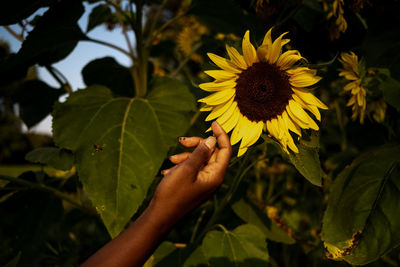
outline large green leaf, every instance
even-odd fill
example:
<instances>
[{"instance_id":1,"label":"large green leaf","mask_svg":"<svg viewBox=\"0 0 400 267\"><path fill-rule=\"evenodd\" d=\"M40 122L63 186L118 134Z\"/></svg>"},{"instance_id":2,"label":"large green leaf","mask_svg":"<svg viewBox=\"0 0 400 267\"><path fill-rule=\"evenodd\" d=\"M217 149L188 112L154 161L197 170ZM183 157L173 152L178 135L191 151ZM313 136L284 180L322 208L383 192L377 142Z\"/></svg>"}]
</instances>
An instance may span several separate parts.
<instances>
[{"instance_id":1,"label":"large green leaf","mask_svg":"<svg viewBox=\"0 0 400 267\"><path fill-rule=\"evenodd\" d=\"M267 266L269 258L266 241L265 242L266 237L256 226L247 224L236 227L233 231L229 231L223 228L223 231L214 230L207 233L203 240L202 247L204 255L212 266Z\"/></svg>"},{"instance_id":2,"label":"large green leaf","mask_svg":"<svg viewBox=\"0 0 400 267\"><path fill-rule=\"evenodd\" d=\"M3 1L0 10L0 25L9 25L17 23L28 17L34 13L38 9L49 5L56 2L55 0L15 0L11 1Z\"/></svg>"},{"instance_id":3,"label":"large green leaf","mask_svg":"<svg viewBox=\"0 0 400 267\"><path fill-rule=\"evenodd\" d=\"M58 169L66 171L72 169L74 159L73 155L70 151L53 147L43 147L30 151L25 157L26 160L36 163L46 164Z\"/></svg>"},{"instance_id":4,"label":"large green leaf","mask_svg":"<svg viewBox=\"0 0 400 267\"><path fill-rule=\"evenodd\" d=\"M103 85L107 87L117 94L123 96L133 97L135 91L133 79L132 75L129 69L119 64L114 58L110 57L103 57L105 58L96 59L88 63L82 70L82 74L85 84L88 86L95 84Z\"/></svg>"},{"instance_id":5,"label":"large green leaf","mask_svg":"<svg viewBox=\"0 0 400 267\"><path fill-rule=\"evenodd\" d=\"M30 80L21 84L13 93L13 100L19 104L20 112L20 116L27 126L31 127L38 123L46 117L52 110L54 104L58 99L65 91L61 89L56 89L51 87L45 83L39 80Z\"/></svg>"},{"instance_id":6,"label":"large green leaf","mask_svg":"<svg viewBox=\"0 0 400 267\"><path fill-rule=\"evenodd\" d=\"M289 156L290 160L299 172L310 182L315 185L320 186L322 185L322 178L324 174L323 169L322 171L319 156L319 136L315 134L309 135L309 140L303 137L298 145L299 153L290 153Z\"/></svg>"},{"instance_id":7,"label":"large green leaf","mask_svg":"<svg viewBox=\"0 0 400 267\"><path fill-rule=\"evenodd\" d=\"M359 157L341 172L332 185L327 208L323 219L322 238L326 247L334 259L343 259L351 264L362 265L374 261L387 252L400 245L400 145L385 146L364 154Z\"/></svg>"},{"instance_id":8,"label":"large green leaf","mask_svg":"<svg viewBox=\"0 0 400 267\"><path fill-rule=\"evenodd\" d=\"M138 98L114 97L109 89L101 86L93 86L73 93L66 102L55 106L53 130L55 143L60 147L69 149L76 153L76 159L79 176L93 203L111 235L115 236L120 232L146 196L147 191L166 155L172 136L176 137L184 133L188 126L187 112L195 109L194 100L186 86L178 82L165 78L153 84L153 89L148 99Z\"/></svg>"},{"instance_id":9,"label":"large green leaf","mask_svg":"<svg viewBox=\"0 0 400 267\"><path fill-rule=\"evenodd\" d=\"M245 222L256 226L262 231L267 238L273 241L278 242L289 244L295 243L295 240L291 237L274 223L270 221L268 217L264 214L263 214L251 205L242 199L233 204L232 207L233 211Z\"/></svg>"}]
</instances>

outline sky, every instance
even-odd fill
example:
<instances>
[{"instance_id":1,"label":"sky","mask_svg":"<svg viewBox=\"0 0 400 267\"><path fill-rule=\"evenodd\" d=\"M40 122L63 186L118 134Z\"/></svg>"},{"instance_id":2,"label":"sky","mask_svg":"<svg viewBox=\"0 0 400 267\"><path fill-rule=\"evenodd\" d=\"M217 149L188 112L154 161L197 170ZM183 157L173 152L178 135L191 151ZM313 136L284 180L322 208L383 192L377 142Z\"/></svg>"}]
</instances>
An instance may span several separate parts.
<instances>
[{"instance_id":1,"label":"sky","mask_svg":"<svg viewBox=\"0 0 400 267\"><path fill-rule=\"evenodd\" d=\"M115 58L121 65L130 66L131 62L127 56L116 50L96 43L84 41L86 42L79 42L72 53L68 55L70 56L52 65L57 69L67 78L74 91L85 86L81 75L81 71L86 64L95 59L110 56ZM100 25L88 33L89 37L109 42L127 50L128 50L127 45L120 28L116 28L112 31L108 31L104 25ZM8 33L6 29L0 26L0 39L9 43L11 52L18 52L21 46L21 42ZM49 115L41 122L30 129L24 127L25 131L39 133L43 133L51 135L51 116ZM58 82L48 73L46 69L39 67L38 70L39 78L44 81L49 85L55 87L59 87ZM78 22L83 32L85 33L90 12L97 4L90 5L84 2L85 12ZM33 15L43 14L46 9L42 9ZM20 29L17 25L12 25L11 28L18 31ZM129 36L131 43L134 39L133 34L131 32ZM67 95L60 97L60 101L65 101Z\"/></svg>"}]
</instances>

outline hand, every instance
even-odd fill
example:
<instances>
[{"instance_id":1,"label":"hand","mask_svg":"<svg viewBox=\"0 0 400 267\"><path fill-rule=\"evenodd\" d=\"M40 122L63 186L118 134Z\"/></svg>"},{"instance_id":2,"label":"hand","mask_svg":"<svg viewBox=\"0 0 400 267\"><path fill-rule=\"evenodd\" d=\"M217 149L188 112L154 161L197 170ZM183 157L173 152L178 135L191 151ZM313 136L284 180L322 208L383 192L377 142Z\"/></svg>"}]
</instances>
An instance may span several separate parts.
<instances>
[{"instance_id":1,"label":"hand","mask_svg":"<svg viewBox=\"0 0 400 267\"><path fill-rule=\"evenodd\" d=\"M137 220L122 233L89 258L82 266L87 267L98 266L142 266L146 260L150 256L166 234L185 214L196 207L213 193L223 181L224 175L229 162L232 151L229 138L222 128L214 121L211 128L216 136L205 139L194 137L180 139L181 144L187 147L196 147L192 153L183 153L170 157L171 161L177 165L170 169L163 171L164 177L158 186L150 204ZM215 146L217 142L219 147Z\"/></svg>"},{"instance_id":2,"label":"hand","mask_svg":"<svg viewBox=\"0 0 400 267\"><path fill-rule=\"evenodd\" d=\"M162 171L164 177L158 186L154 196L152 205L169 217L174 217L178 220L191 210L198 206L212 194L219 186L223 181L224 175L232 153L232 149L228 136L222 128L217 122L213 122L212 127L213 132L216 138L212 136L205 139L198 137L188 137L180 138L180 143L186 147L196 147L192 153L188 152L176 155L170 157L170 160L177 165L170 169ZM215 146L218 141L218 147Z\"/></svg>"}]
</instances>

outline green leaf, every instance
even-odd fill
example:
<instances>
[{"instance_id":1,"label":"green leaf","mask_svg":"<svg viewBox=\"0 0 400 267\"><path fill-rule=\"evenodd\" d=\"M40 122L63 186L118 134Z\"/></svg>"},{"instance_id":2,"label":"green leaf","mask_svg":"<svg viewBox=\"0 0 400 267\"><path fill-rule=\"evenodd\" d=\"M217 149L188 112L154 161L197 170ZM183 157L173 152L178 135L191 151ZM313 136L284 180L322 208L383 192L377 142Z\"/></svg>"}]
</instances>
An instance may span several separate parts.
<instances>
[{"instance_id":1,"label":"green leaf","mask_svg":"<svg viewBox=\"0 0 400 267\"><path fill-rule=\"evenodd\" d=\"M52 110L54 104L58 99L65 91L61 89L56 89L51 87L45 83L39 80L30 80L21 84L16 90L13 94L13 100L19 104L20 112L20 116L27 126L31 127L38 123L46 117Z\"/></svg>"},{"instance_id":2,"label":"green leaf","mask_svg":"<svg viewBox=\"0 0 400 267\"><path fill-rule=\"evenodd\" d=\"M41 7L45 7L50 5L56 2L55 0L15 0L11 1L3 2L0 11L0 25L9 25L17 23L28 17Z\"/></svg>"},{"instance_id":3,"label":"green leaf","mask_svg":"<svg viewBox=\"0 0 400 267\"><path fill-rule=\"evenodd\" d=\"M29 34L16 55L6 62L5 66L0 69L0 73L4 69L13 69L23 65L31 65L38 63L43 66L51 64L63 59L70 54L77 44L79 40L82 40L86 38L78 26L77 22L83 13L84 9L80 0L63 0L50 7L37 21L35 28Z\"/></svg>"},{"instance_id":4,"label":"green leaf","mask_svg":"<svg viewBox=\"0 0 400 267\"><path fill-rule=\"evenodd\" d=\"M363 265L374 261L392 249L400 245L400 219L399 215L400 199L400 145L387 145L364 154L354 160L352 164L344 169L335 180L331 188L328 205L323 218L322 236L325 246L335 259L343 259L353 265Z\"/></svg>"},{"instance_id":5,"label":"green leaf","mask_svg":"<svg viewBox=\"0 0 400 267\"><path fill-rule=\"evenodd\" d=\"M223 231L214 230L207 233L202 242L202 247L204 255L212 266L267 266L269 257L264 234L256 226L248 224L238 226L234 231L229 231L222 227Z\"/></svg>"},{"instance_id":6,"label":"green leaf","mask_svg":"<svg viewBox=\"0 0 400 267\"><path fill-rule=\"evenodd\" d=\"M295 240L289 236L280 228L274 223L270 221L268 217L264 214L263 214L251 205L247 203L243 198L233 204L232 207L233 210L237 216L247 223L257 226L264 234L267 238L273 241L283 243L290 244L294 244Z\"/></svg>"},{"instance_id":7,"label":"green leaf","mask_svg":"<svg viewBox=\"0 0 400 267\"><path fill-rule=\"evenodd\" d=\"M66 171L72 169L74 159L73 155L70 151L53 147L41 147L29 152L25 157L25 159L31 162L44 164L49 165L57 169Z\"/></svg>"},{"instance_id":8,"label":"green leaf","mask_svg":"<svg viewBox=\"0 0 400 267\"><path fill-rule=\"evenodd\" d=\"M86 32L90 31L96 27L113 19L113 15L109 6L105 4L101 4L93 8L89 16Z\"/></svg>"},{"instance_id":9,"label":"green leaf","mask_svg":"<svg viewBox=\"0 0 400 267\"><path fill-rule=\"evenodd\" d=\"M394 107L400 112L400 82L394 79L389 76L385 76L387 77L384 77L380 85L381 90L382 88L384 100L389 104Z\"/></svg>"},{"instance_id":10,"label":"green leaf","mask_svg":"<svg viewBox=\"0 0 400 267\"><path fill-rule=\"evenodd\" d=\"M71 150L75 153L79 176L94 205L97 209L110 234L114 237L120 232L139 206L145 197L148 189L160 167L167 153L173 135L182 135L187 129L189 120L180 121L187 116L181 113L187 113L194 104L194 100L187 87L178 82L164 78L159 82L155 82L150 99L119 97L114 97L109 89L101 86L93 86L73 93L66 102L55 106L53 117L53 126L54 140L59 147ZM180 101L184 100L193 102L189 104ZM166 84L170 87L156 88Z\"/></svg>"},{"instance_id":11,"label":"green leaf","mask_svg":"<svg viewBox=\"0 0 400 267\"><path fill-rule=\"evenodd\" d=\"M82 70L82 74L84 82L88 86L95 84L103 85L107 87L117 94L123 96L133 97L135 91L133 79L132 75L129 69L119 64L114 58L110 57L103 57L105 58L96 59L88 63Z\"/></svg>"},{"instance_id":12,"label":"green leaf","mask_svg":"<svg viewBox=\"0 0 400 267\"><path fill-rule=\"evenodd\" d=\"M183 267L205 267L209 266L205 257L201 246L198 246L190 255L186 260L183 265Z\"/></svg>"},{"instance_id":13,"label":"green leaf","mask_svg":"<svg viewBox=\"0 0 400 267\"><path fill-rule=\"evenodd\" d=\"M289 158L292 163L296 168L308 181L317 186L322 186L322 178L324 174L323 170L321 168L318 151L319 151L319 136L315 134L309 135L309 139L308 141L304 135L298 145L299 153L290 153Z\"/></svg>"}]
</instances>

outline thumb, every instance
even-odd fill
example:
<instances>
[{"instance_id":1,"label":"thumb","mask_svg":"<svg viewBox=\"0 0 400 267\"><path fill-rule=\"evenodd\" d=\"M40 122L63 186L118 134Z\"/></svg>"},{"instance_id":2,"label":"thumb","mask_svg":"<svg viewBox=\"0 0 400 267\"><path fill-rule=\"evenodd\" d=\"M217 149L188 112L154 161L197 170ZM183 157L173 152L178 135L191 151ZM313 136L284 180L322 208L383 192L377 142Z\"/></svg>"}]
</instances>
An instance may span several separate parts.
<instances>
[{"instance_id":1,"label":"thumb","mask_svg":"<svg viewBox=\"0 0 400 267\"><path fill-rule=\"evenodd\" d=\"M206 139L200 142L200 143L185 162L186 165L189 166L194 169L193 170L197 172L204 164L204 163L208 161L214 151L216 144L216 138L212 136L211 136Z\"/></svg>"}]
</instances>

